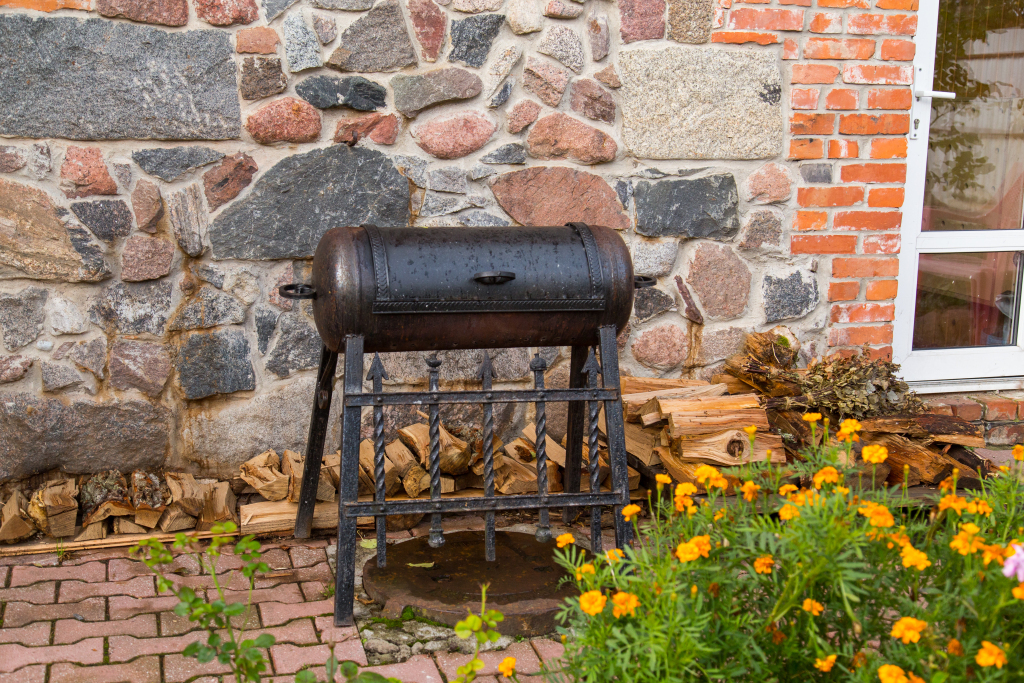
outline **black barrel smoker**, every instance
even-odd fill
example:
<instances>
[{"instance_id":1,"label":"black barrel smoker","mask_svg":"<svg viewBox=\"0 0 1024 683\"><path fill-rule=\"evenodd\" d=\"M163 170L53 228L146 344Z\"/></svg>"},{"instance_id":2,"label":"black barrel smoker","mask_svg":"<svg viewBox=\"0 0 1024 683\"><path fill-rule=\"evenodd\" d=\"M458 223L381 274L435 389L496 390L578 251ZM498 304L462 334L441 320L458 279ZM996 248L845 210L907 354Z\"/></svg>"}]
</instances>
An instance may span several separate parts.
<instances>
[{"instance_id":1,"label":"black barrel smoker","mask_svg":"<svg viewBox=\"0 0 1024 683\"><path fill-rule=\"evenodd\" d=\"M282 296L310 299L323 346L316 385L295 534L299 538L309 537L339 352L344 354L343 400L335 625L352 625L357 516L375 516L378 567L386 564L386 515L431 514L430 547L444 544L441 521L444 513L485 512L485 557L494 561L494 512L500 510L539 509L538 541L550 541L548 508L590 507L593 551L601 551L600 507L614 506L616 544L628 544L631 528L618 513L630 498L621 406L616 337L631 315L634 287L649 284L643 277L634 279L631 260L622 238L610 228L575 223L557 227L471 228L381 228L370 226L333 228L322 237L314 256L311 285L284 285ZM429 383L427 392L383 392L384 367L376 355L370 367L371 394L363 393L363 353L542 346L571 346L570 389L544 388L545 361L537 354L529 365L535 377L533 390L494 390L489 357L484 354L480 391L440 391L438 382L440 359L427 357ZM429 416L430 498L385 501L383 408L390 405L425 405ZM439 406L446 403L481 404L483 411L484 496L442 499L439 463ZM538 494L494 496L493 403L535 402ZM569 402L564 493L548 493L545 404L551 401ZM358 471L361 412L365 406L373 409L375 495L373 501L358 501ZM598 483L598 418L604 403L611 474L611 492L601 492ZM584 434L587 440L591 484L589 492L579 493Z\"/></svg>"}]
</instances>

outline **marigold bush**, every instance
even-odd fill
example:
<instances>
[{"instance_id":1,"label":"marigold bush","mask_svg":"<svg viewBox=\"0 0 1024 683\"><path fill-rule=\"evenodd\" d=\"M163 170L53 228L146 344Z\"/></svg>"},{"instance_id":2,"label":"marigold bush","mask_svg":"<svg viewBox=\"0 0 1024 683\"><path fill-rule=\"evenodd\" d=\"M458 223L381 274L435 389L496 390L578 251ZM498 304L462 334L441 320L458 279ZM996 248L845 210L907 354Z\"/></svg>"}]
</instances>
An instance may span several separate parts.
<instances>
[{"instance_id":1,"label":"marigold bush","mask_svg":"<svg viewBox=\"0 0 1024 683\"><path fill-rule=\"evenodd\" d=\"M864 448L865 461L847 468L859 424L842 425L842 441L803 452L804 462L777 467L759 463L727 471L744 482L735 496L723 497L723 473L709 466L698 471L710 494L702 501L689 483L672 488L659 478L657 497L650 502L651 519L639 527L636 548L594 557L568 542L557 554L582 594L567 601L560 616L567 645L563 672L570 680L591 681L850 681L891 683L1023 681L1024 673L1024 545L1024 496L1019 463L970 492L958 488L955 476L928 500L912 499L905 488L869 490L873 463L885 462L885 447ZM628 509L635 525L638 511Z\"/></svg>"}]
</instances>

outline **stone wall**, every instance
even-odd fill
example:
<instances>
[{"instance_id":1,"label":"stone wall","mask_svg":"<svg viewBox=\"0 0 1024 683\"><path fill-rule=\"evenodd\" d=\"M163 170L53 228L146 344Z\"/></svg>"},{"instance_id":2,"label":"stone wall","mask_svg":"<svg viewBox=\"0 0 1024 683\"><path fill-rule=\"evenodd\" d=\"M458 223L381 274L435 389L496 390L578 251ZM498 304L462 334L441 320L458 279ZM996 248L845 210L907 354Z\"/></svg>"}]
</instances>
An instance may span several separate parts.
<instances>
[{"instance_id":1,"label":"stone wall","mask_svg":"<svg viewBox=\"0 0 1024 683\"><path fill-rule=\"evenodd\" d=\"M916 0L781 0L733 5L727 0L308 0L0 0L0 458L0 481L60 466L72 471L163 466L222 474L263 448L303 448L319 341L307 309L276 296L276 285L306 279L312 252L324 230L343 224L492 226L557 224L580 220L619 228L630 246L638 274L658 277L658 287L639 291L634 317L621 339L623 369L633 374L710 377L739 346L746 331L786 324L801 340L805 356L870 344L877 355L889 354L897 262L910 78ZM385 359L394 384L416 384L425 376L419 353ZM528 381L528 351L499 353L499 379L512 384ZM473 378L479 354L446 354L442 377L457 384ZM565 351L542 349L552 366L550 384L566 382ZM446 416L455 425L469 426L479 416L467 409ZM498 420L508 430L527 416L507 407ZM415 418L403 412L388 417L392 427Z\"/></svg>"}]
</instances>

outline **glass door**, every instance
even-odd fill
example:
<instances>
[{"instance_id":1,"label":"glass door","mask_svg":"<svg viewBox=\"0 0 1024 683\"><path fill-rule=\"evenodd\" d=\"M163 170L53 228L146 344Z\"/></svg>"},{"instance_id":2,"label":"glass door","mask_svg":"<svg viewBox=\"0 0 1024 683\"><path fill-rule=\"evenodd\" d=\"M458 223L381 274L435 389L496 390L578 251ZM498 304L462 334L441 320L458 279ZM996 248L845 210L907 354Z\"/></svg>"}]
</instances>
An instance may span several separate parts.
<instances>
[{"instance_id":1,"label":"glass door","mask_svg":"<svg viewBox=\"0 0 1024 683\"><path fill-rule=\"evenodd\" d=\"M1024 0L923 0L920 9L908 166L893 359L902 364L907 381L936 385L967 380L996 380L1003 386L1017 386L1024 373L1024 335L1021 323L1021 289L1024 247Z\"/></svg>"}]
</instances>

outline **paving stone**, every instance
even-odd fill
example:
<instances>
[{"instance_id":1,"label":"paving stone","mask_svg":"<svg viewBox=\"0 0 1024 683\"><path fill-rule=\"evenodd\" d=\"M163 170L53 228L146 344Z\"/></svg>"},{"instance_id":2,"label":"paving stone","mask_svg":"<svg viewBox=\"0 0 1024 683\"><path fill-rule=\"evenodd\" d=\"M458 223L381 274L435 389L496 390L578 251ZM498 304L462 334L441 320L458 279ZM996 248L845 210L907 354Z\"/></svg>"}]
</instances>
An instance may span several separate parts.
<instances>
[{"instance_id":1,"label":"paving stone","mask_svg":"<svg viewBox=\"0 0 1024 683\"><path fill-rule=\"evenodd\" d=\"M217 26L228 26L236 24L248 24L258 19L258 8L254 0L195 0L196 15L202 20Z\"/></svg>"},{"instance_id":2,"label":"paving stone","mask_svg":"<svg viewBox=\"0 0 1024 683\"><path fill-rule=\"evenodd\" d=\"M84 622L73 618L69 619L60 619L54 623L54 644L63 644L76 642L83 639L93 637L104 637L122 635L132 635L139 638L149 638L157 636L157 617L153 614L144 614L129 619L112 621ZM49 622L43 622L46 626L49 633Z\"/></svg>"},{"instance_id":3,"label":"paving stone","mask_svg":"<svg viewBox=\"0 0 1024 683\"><path fill-rule=\"evenodd\" d=\"M110 581L99 583L89 583L81 581L62 581L60 588L59 602L64 603L78 602L87 598L116 595L127 595L137 598L156 597L154 578L142 576L125 581L117 582Z\"/></svg>"},{"instance_id":4,"label":"paving stone","mask_svg":"<svg viewBox=\"0 0 1024 683\"><path fill-rule=\"evenodd\" d=\"M379 666L367 667L360 671L369 671L385 677L393 677L408 683L442 683L443 680L439 671L433 660L428 655L417 655L402 663Z\"/></svg>"},{"instance_id":5,"label":"paving stone","mask_svg":"<svg viewBox=\"0 0 1024 683\"><path fill-rule=\"evenodd\" d=\"M285 53L288 63L289 71L296 73L308 69L317 68L323 65L319 39L314 31L306 24L300 11L294 11L285 18L283 25L283 31L285 43Z\"/></svg>"},{"instance_id":6,"label":"paving stone","mask_svg":"<svg viewBox=\"0 0 1024 683\"><path fill-rule=\"evenodd\" d=\"M408 8L417 40L420 45L422 59L429 62L436 61L443 46L447 27L447 14L432 0L408 0Z\"/></svg>"},{"instance_id":7,"label":"paving stone","mask_svg":"<svg viewBox=\"0 0 1024 683\"><path fill-rule=\"evenodd\" d=\"M556 112L540 119L533 125L527 139L531 157L542 159L559 159L570 158L583 164L596 164L614 160L617 150L616 142L607 134L591 126L560 112Z\"/></svg>"},{"instance_id":8,"label":"paving stone","mask_svg":"<svg viewBox=\"0 0 1024 683\"><path fill-rule=\"evenodd\" d=\"M46 665L42 665L28 666L9 674L0 674L0 683L44 683L46 680Z\"/></svg>"},{"instance_id":9,"label":"paving stone","mask_svg":"<svg viewBox=\"0 0 1024 683\"><path fill-rule=\"evenodd\" d=\"M614 66L610 64L606 67L595 74L595 79L610 88L616 89L621 87L621 81L619 78Z\"/></svg>"},{"instance_id":10,"label":"paving stone","mask_svg":"<svg viewBox=\"0 0 1024 683\"><path fill-rule=\"evenodd\" d=\"M712 25L716 3L712 0L668 0L668 37L680 43L699 44L706 43L711 40Z\"/></svg>"},{"instance_id":11,"label":"paving stone","mask_svg":"<svg viewBox=\"0 0 1024 683\"><path fill-rule=\"evenodd\" d=\"M185 26L188 21L188 5L186 0L169 0L165 2L148 2L144 0L97 0L95 10L103 16L111 18L123 18L138 22L171 26Z\"/></svg>"},{"instance_id":12,"label":"paving stone","mask_svg":"<svg viewBox=\"0 0 1024 683\"><path fill-rule=\"evenodd\" d=\"M384 107L387 91L384 86L359 76L341 78L323 75L310 77L296 85L296 93L318 109L329 109L343 106L360 111L372 111Z\"/></svg>"},{"instance_id":13,"label":"paving stone","mask_svg":"<svg viewBox=\"0 0 1024 683\"><path fill-rule=\"evenodd\" d=\"M774 163L768 163L753 172L743 184L744 200L756 204L765 204L783 202L791 197L792 191L792 179L784 166Z\"/></svg>"},{"instance_id":14,"label":"paving stone","mask_svg":"<svg viewBox=\"0 0 1024 683\"><path fill-rule=\"evenodd\" d=\"M524 164L526 161L526 149L523 145L516 143L509 143L500 147L481 158L481 162L487 164Z\"/></svg>"},{"instance_id":15,"label":"paving stone","mask_svg":"<svg viewBox=\"0 0 1024 683\"><path fill-rule=\"evenodd\" d=\"M664 292L654 287L638 289L634 295L633 316L637 323L642 323L670 310L675 310L676 306L675 299Z\"/></svg>"},{"instance_id":16,"label":"paving stone","mask_svg":"<svg viewBox=\"0 0 1024 683\"><path fill-rule=\"evenodd\" d=\"M619 3L620 21L620 33L623 43L628 43L645 40L656 40L664 37L665 29L665 0L623 0Z\"/></svg>"},{"instance_id":17,"label":"paving stone","mask_svg":"<svg viewBox=\"0 0 1024 683\"><path fill-rule=\"evenodd\" d=\"M0 602L22 602L34 604L53 604L56 600L56 582L48 581L25 586L6 588L0 588ZM21 641L4 640L4 642L19 642Z\"/></svg>"},{"instance_id":18,"label":"paving stone","mask_svg":"<svg viewBox=\"0 0 1024 683\"><path fill-rule=\"evenodd\" d=\"M104 379L107 351L107 344L106 337L101 336L88 341L79 342L68 355L68 359L81 369L90 372L99 379Z\"/></svg>"},{"instance_id":19,"label":"paving stone","mask_svg":"<svg viewBox=\"0 0 1024 683\"><path fill-rule=\"evenodd\" d=\"M391 86L394 93L395 108L408 117L414 117L425 109L441 103L473 98L481 93L483 85L481 79L476 75L461 68L449 67L415 75L397 75L391 78Z\"/></svg>"},{"instance_id":20,"label":"paving stone","mask_svg":"<svg viewBox=\"0 0 1024 683\"><path fill-rule=\"evenodd\" d=\"M242 331L233 329L220 331L192 333L184 339L174 361L178 383L187 399L193 400L219 394L255 390L255 376L249 356L249 343Z\"/></svg>"},{"instance_id":21,"label":"paving stone","mask_svg":"<svg viewBox=\"0 0 1024 683\"><path fill-rule=\"evenodd\" d=\"M20 602L7 602L4 611L4 628L16 628L35 622L47 622L60 619L74 619L87 622L102 622L105 618L105 598L94 598L77 603L45 605L36 605Z\"/></svg>"},{"instance_id":22,"label":"paving stone","mask_svg":"<svg viewBox=\"0 0 1024 683\"><path fill-rule=\"evenodd\" d=\"M0 643L16 643L27 646L35 646L48 645L50 642L50 632L51 628L50 623L45 621L35 623L19 628L10 628L6 627L0 630Z\"/></svg>"},{"instance_id":23,"label":"paving stone","mask_svg":"<svg viewBox=\"0 0 1024 683\"><path fill-rule=\"evenodd\" d=\"M449 116L436 118L416 126L412 131L417 145L432 156L443 159L453 159L465 156L481 148L494 134L496 127L492 120L482 114L470 110Z\"/></svg>"},{"instance_id":24,"label":"paving stone","mask_svg":"<svg viewBox=\"0 0 1024 683\"><path fill-rule=\"evenodd\" d=\"M614 123L616 108L615 102L611 95L595 81L590 79L580 79L572 82L570 105L573 110L591 119Z\"/></svg>"},{"instance_id":25,"label":"paving stone","mask_svg":"<svg viewBox=\"0 0 1024 683\"><path fill-rule=\"evenodd\" d=\"M408 66L415 66L417 62L414 49L410 40L402 13L397 0L383 0L341 33L340 45L327 60L327 65L343 71L368 72L387 72L396 71Z\"/></svg>"},{"instance_id":26,"label":"paving stone","mask_svg":"<svg viewBox=\"0 0 1024 683\"><path fill-rule=\"evenodd\" d=\"M321 118L317 109L303 100L290 97L285 97L265 105L247 118L246 129L258 143L267 145L279 142L287 142L298 143L315 141L319 137L321 129Z\"/></svg>"},{"instance_id":27,"label":"paving stone","mask_svg":"<svg viewBox=\"0 0 1024 683\"><path fill-rule=\"evenodd\" d=\"M782 220L775 212L768 210L757 210L750 213L747 218L743 229L740 247L747 249L777 248L781 246L782 230Z\"/></svg>"},{"instance_id":28,"label":"paving stone","mask_svg":"<svg viewBox=\"0 0 1024 683\"><path fill-rule=\"evenodd\" d=\"M156 184L145 180L139 180L131 196L132 206L136 224L140 230L152 233L156 232L156 226L164 214L164 208L159 188Z\"/></svg>"},{"instance_id":29,"label":"paving stone","mask_svg":"<svg viewBox=\"0 0 1024 683\"><path fill-rule=\"evenodd\" d=\"M10 644L0 645L0 672L7 673L32 664L46 664L62 662L72 662L84 664L102 664L104 647L102 638L92 638L76 644L29 648L16 644Z\"/></svg>"},{"instance_id":30,"label":"paving stone","mask_svg":"<svg viewBox=\"0 0 1024 683\"><path fill-rule=\"evenodd\" d=\"M528 57L523 73L523 85L524 89L537 95L542 102L552 107L557 107L568 84L571 77L570 73L532 57Z\"/></svg>"},{"instance_id":31,"label":"paving stone","mask_svg":"<svg viewBox=\"0 0 1024 683\"><path fill-rule=\"evenodd\" d=\"M121 279L127 282L136 282L161 278L169 274L175 250L173 244L164 239L134 235L126 241L122 254Z\"/></svg>"},{"instance_id":32,"label":"paving stone","mask_svg":"<svg viewBox=\"0 0 1024 683\"><path fill-rule=\"evenodd\" d=\"M0 293L0 324L4 346L9 351L14 351L33 342L42 331L45 314L44 308L48 297L48 290L36 287L28 287L15 293Z\"/></svg>"},{"instance_id":33,"label":"paving stone","mask_svg":"<svg viewBox=\"0 0 1024 683\"><path fill-rule=\"evenodd\" d=\"M312 566L322 562L326 562L326 555L323 548L313 548L301 546L289 548L289 553L292 566L296 568Z\"/></svg>"},{"instance_id":34,"label":"paving stone","mask_svg":"<svg viewBox=\"0 0 1024 683\"><path fill-rule=\"evenodd\" d=\"M537 46L537 51L553 57L577 73L581 73L585 60L582 42L578 34L571 28L559 25L549 28Z\"/></svg>"},{"instance_id":35,"label":"paving stone","mask_svg":"<svg viewBox=\"0 0 1024 683\"><path fill-rule=\"evenodd\" d=\"M206 642L206 632L198 631L180 636L148 638L139 638L127 635L112 636L108 638L108 654L110 662L124 662L139 656L180 653L193 642Z\"/></svg>"},{"instance_id":36,"label":"paving stone","mask_svg":"<svg viewBox=\"0 0 1024 683\"><path fill-rule=\"evenodd\" d=\"M341 643L351 640L360 640L359 632L355 626L334 627L333 616L319 616L314 618L314 626L320 637L321 642L328 643L330 642Z\"/></svg>"},{"instance_id":37,"label":"paving stone","mask_svg":"<svg viewBox=\"0 0 1024 683\"><path fill-rule=\"evenodd\" d=\"M515 657L517 674L535 674L540 672L540 661L536 653L528 642L518 642L511 645L503 651L481 652L479 657L485 666L476 673L480 675L495 675L499 673L498 666L505 657ZM439 670L449 679L453 679L457 676L456 669L470 660L473 656L450 653L438 653L437 658Z\"/></svg>"},{"instance_id":38,"label":"paving stone","mask_svg":"<svg viewBox=\"0 0 1024 683\"><path fill-rule=\"evenodd\" d=\"M336 20L332 17L318 13L314 13L312 17L313 23L313 28L321 44L325 45L331 43L337 36L337 27Z\"/></svg>"},{"instance_id":39,"label":"paving stone","mask_svg":"<svg viewBox=\"0 0 1024 683\"><path fill-rule=\"evenodd\" d=\"M334 600L333 598L312 602L307 602L295 604L291 604L272 602L264 602L259 604L259 612L264 626L277 626L293 620L330 614L334 612Z\"/></svg>"},{"instance_id":40,"label":"paving stone","mask_svg":"<svg viewBox=\"0 0 1024 683\"><path fill-rule=\"evenodd\" d=\"M819 297L817 282L813 275L809 273L805 276L802 272L794 272L784 277L777 277L773 275L766 275L763 282L762 291L766 323L801 317L812 310L817 305Z\"/></svg>"},{"instance_id":41,"label":"paving stone","mask_svg":"<svg viewBox=\"0 0 1024 683\"><path fill-rule=\"evenodd\" d=\"M50 683L110 683L114 681L126 681L132 683L161 683L160 661L158 657L142 657L130 663L87 667L82 667L68 663L59 663L52 666L50 674Z\"/></svg>"},{"instance_id":42,"label":"paving stone","mask_svg":"<svg viewBox=\"0 0 1024 683\"><path fill-rule=\"evenodd\" d=\"M34 358L18 355L10 355L6 356L0 356L0 383L7 383L16 381L24 377L28 370L34 362Z\"/></svg>"},{"instance_id":43,"label":"paving stone","mask_svg":"<svg viewBox=\"0 0 1024 683\"><path fill-rule=\"evenodd\" d=\"M102 582L106 580L106 565L100 562L92 562L76 567L52 567L18 566L12 568L10 587L25 586L44 581L59 581L67 579L72 579L90 583Z\"/></svg>"},{"instance_id":44,"label":"paving stone","mask_svg":"<svg viewBox=\"0 0 1024 683\"><path fill-rule=\"evenodd\" d=\"M5 173L13 173L25 167L27 163L27 158L24 152L20 149L13 146L5 145L0 147L0 172Z\"/></svg>"},{"instance_id":45,"label":"paving stone","mask_svg":"<svg viewBox=\"0 0 1024 683\"><path fill-rule=\"evenodd\" d=\"M132 153L132 159L147 173L168 182L173 182L192 170L216 161L224 157L223 153L202 146L184 146L182 147L146 149L137 150Z\"/></svg>"},{"instance_id":46,"label":"paving stone","mask_svg":"<svg viewBox=\"0 0 1024 683\"><path fill-rule=\"evenodd\" d=\"M78 198L99 195L117 195L117 187L104 162L101 150L95 147L68 146L60 172L60 186L67 198ZM3 113L0 109L0 130L2 130ZM0 32L4 24L0 23Z\"/></svg>"},{"instance_id":47,"label":"paving stone","mask_svg":"<svg viewBox=\"0 0 1024 683\"><path fill-rule=\"evenodd\" d=\"M173 610L178 601L176 596L163 596L143 598L138 598L123 596L112 596L108 598L109 612L109 620L115 620L128 619L141 614L153 614Z\"/></svg>"},{"instance_id":48,"label":"paving stone","mask_svg":"<svg viewBox=\"0 0 1024 683\"><path fill-rule=\"evenodd\" d=\"M215 661L208 664L199 664L196 659L178 654L171 654L163 657L163 667L164 683L182 683L202 675L209 675L214 677L210 681L217 681L217 676L230 673L230 667Z\"/></svg>"},{"instance_id":49,"label":"paving stone","mask_svg":"<svg viewBox=\"0 0 1024 683\"><path fill-rule=\"evenodd\" d=\"M482 14L451 22L450 36L452 47L448 57L449 61L462 63L468 66L481 67L485 62L494 39L498 34L506 16L499 14Z\"/></svg>"},{"instance_id":50,"label":"paving stone","mask_svg":"<svg viewBox=\"0 0 1024 683\"><path fill-rule=\"evenodd\" d=\"M235 34L237 53L274 54L280 39L276 31L272 28L265 26L242 29Z\"/></svg>"},{"instance_id":51,"label":"paving stone","mask_svg":"<svg viewBox=\"0 0 1024 683\"><path fill-rule=\"evenodd\" d=\"M281 59L274 57L248 57L243 60L239 85L239 92L244 100L259 100L283 92L287 87L287 78L283 72Z\"/></svg>"},{"instance_id":52,"label":"paving stone","mask_svg":"<svg viewBox=\"0 0 1024 683\"><path fill-rule=\"evenodd\" d=\"M731 239L739 231L738 210L738 193L734 177L730 174L720 174L699 178L685 178L653 182L640 180L635 187L637 233L653 237L668 236L687 236L722 240Z\"/></svg>"},{"instance_id":53,"label":"paving stone","mask_svg":"<svg viewBox=\"0 0 1024 683\"><path fill-rule=\"evenodd\" d=\"M702 243L695 252L689 268L687 281L697 294L704 312L711 319L725 319L737 317L742 314L746 307L750 289L751 273L746 264L728 246Z\"/></svg>"},{"instance_id":54,"label":"paving stone","mask_svg":"<svg viewBox=\"0 0 1024 683\"><path fill-rule=\"evenodd\" d=\"M311 647L298 647L288 644L271 646L270 650L271 660L277 673L292 674L308 666L321 667L330 654L330 645L319 645ZM349 660L354 661L363 666L367 665L362 646L358 640L350 640L335 646L335 656L342 661Z\"/></svg>"},{"instance_id":55,"label":"paving stone","mask_svg":"<svg viewBox=\"0 0 1024 683\"><path fill-rule=\"evenodd\" d=\"M573 221L577 221L608 226L617 229L627 229L629 222L614 191L601 177L592 174L563 167L533 167L501 175L490 186L500 206L519 224L540 226L560 225Z\"/></svg>"},{"instance_id":56,"label":"paving stone","mask_svg":"<svg viewBox=\"0 0 1024 683\"><path fill-rule=\"evenodd\" d=\"M515 105L509 113L507 117L507 128L510 133L518 133L531 124L535 122L542 108L531 100L522 100Z\"/></svg>"}]
</instances>

